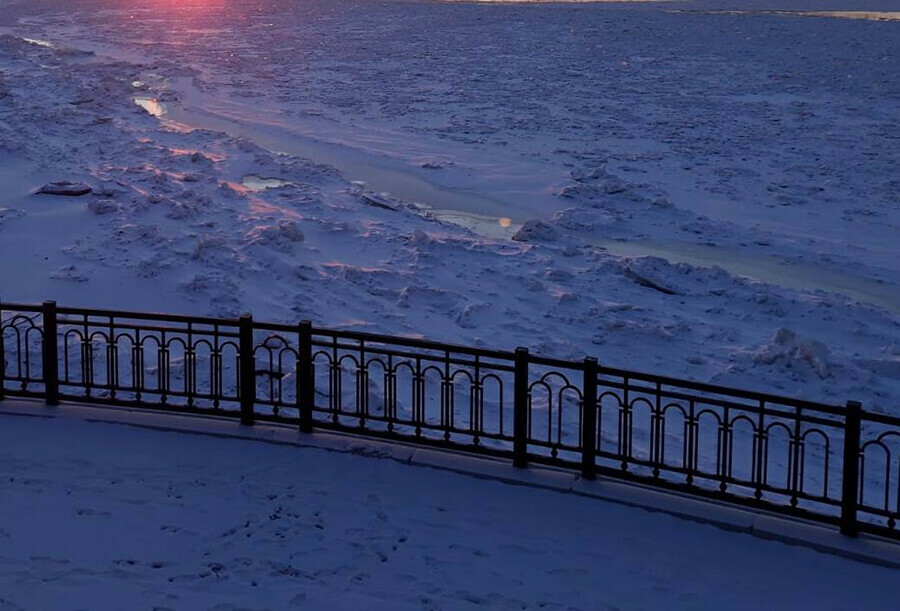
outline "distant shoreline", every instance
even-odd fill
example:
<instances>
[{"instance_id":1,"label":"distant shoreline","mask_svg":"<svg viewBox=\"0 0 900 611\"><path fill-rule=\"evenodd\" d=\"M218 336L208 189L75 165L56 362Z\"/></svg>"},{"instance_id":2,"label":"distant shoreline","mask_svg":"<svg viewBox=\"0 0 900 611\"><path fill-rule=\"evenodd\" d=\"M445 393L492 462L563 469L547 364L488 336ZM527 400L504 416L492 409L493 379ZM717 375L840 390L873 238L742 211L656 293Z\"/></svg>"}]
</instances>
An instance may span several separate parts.
<instances>
[{"instance_id":1,"label":"distant shoreline","mask_svg":"<svg viewBox=\"0 0 900 611\"><path fill-rule=\"evenodd\" d=\"M882 21L900 21L900 11L842 11L838 10L830 11L775 10L688 10L684 9L673 12L677 12L734 15L770 15L837 18ZM535 1L540 2L544 0L510 0L514 2L528 2ZM480 2L490 2L494 0L470 0ZM621 0L608 0L612 2ZM607 0L598 0L602 2Z\"/></svg>"}]
</instances>

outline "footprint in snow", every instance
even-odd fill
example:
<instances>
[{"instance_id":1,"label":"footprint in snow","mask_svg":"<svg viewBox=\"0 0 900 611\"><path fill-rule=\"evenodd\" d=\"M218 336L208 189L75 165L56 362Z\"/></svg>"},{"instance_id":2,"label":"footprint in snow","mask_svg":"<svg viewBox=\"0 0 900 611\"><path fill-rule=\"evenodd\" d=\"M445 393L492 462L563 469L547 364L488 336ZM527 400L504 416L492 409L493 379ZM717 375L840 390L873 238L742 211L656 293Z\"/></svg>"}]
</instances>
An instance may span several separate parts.
<instances>
[{"instance_id":1,"label":"footprint in snow","mask_svg":"<svg viewBox=\"0 0 900 611\"><path fill-rule=\"evenodd\" d=\"M499 549L504 552L521 553L531 555L543 555L547 553L543 550L536 548L515 544L504 544L499 546Z\"/></svg>"},{"instance_id":2,"label":"footprint in snow","mask_svg":"<svg viewBox=\"0 0 900 611\"><path fill-rule=\"evenodd\" d=\"M545 571L545 574L549 576L562 576L566 577L585 576L589 575L591 573L587 569L577 568L561 568L552 568Z\"/></svg>"},{"instance_id":3,"label":"footprint in snow","mask_svg":"<svg viewBox=\"0 0 900 611\"><path fill-rule=\"evenodd\" d=\"M469 553L477 557L489 557L489 554L477 548L472 547L459 544L452 544L448 546L450 550Z\"/></svg>"},{"instance_id":4,"label":"footprint in snow","mask_svg":"<svg viewBox=\"0 0 900 611\"><path fill-rule=\"evenodd\" d=\"M69 564L70 561L68 559L56 558L44 556L32 556L29 558L32 563L47 565L62 565Z\"/></svg>"},{"instance_id":5,"label":"footprint in snow","mask_svg":"<svg viewBox=\"0 0 900 611\"><path fill-rule=\"evenodd\" d=\"M4 598L0 597L0 611L24 611L22 607L20 607L9 600Z\"/></svg>"},{"instance_id":6,"label":"footprint in snow","mask_svg":"<svg viewBox=\"0 0 900 611\"><path fill-rule=\"evenodd\" d=\"M88 508L80 508L76 510L76 514L80 516L86 516L109 517L113 514L107 511L99 511L94 509Z\"/></svg>"}]
</instances>

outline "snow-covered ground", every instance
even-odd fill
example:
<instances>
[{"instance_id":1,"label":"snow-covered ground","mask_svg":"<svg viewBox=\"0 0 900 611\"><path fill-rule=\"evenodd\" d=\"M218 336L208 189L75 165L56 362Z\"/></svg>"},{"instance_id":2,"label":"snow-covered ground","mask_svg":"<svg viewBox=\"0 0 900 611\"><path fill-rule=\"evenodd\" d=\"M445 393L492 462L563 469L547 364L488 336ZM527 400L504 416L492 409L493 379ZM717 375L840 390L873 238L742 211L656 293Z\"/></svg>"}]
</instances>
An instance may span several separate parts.
<instances>
[{"instance_id":1,"label":"snow-covered ground","mask_svg":"<svg viewBox=\"0 0 900 611\"><path fill-rule=\"evenodd\" d=\"M595 354L603 363L841 403L858 398L868 408L900 413L900 261L896 239L900 218L900 25L896 22L735 11L766 9L891 11L892 2L728 2L532 5L357 0L251 1L1 0L0 8L0 298L11 301L54 299L65 304L227 315L251 310L257 318L366 329L506 348L520 345L561 358ZM30 194L45 182L84 181L95 191L80 198ZM528 220L540 221L521 242L508 239Z\"/></svg>"},{"instance_id":2,"label":"snow-covered ground","mask_svg":"<svg viewBox=\"0 0 900 611\"><path fill-rule=\"evenodd\" d=\"M419 610L514 609L604 610L625 609L895 609L900 590L896 571L651 512L555 492L485 480L353 454L152 430L66 418L38 418L2 415L0 421L0 604L2 611L69 609L213 609L220 611L276 609Z\"/></svg>"}]
</instances>

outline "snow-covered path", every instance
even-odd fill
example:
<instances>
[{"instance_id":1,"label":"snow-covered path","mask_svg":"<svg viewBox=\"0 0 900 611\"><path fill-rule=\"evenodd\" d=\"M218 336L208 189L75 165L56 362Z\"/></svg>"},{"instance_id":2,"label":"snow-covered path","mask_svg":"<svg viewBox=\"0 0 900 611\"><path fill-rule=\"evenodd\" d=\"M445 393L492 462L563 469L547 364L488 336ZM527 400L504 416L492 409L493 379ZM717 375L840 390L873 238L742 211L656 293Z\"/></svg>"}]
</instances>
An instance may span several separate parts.
<instances>
[{"instance_id":1,"label":"snow-covered path","mask_svg":"<svg viewBox=\"0 0 900 611\"><path fill-rule=\"evenodd\" d=\"M3 415L0 419L0 603L2 611L76 609L477 609L894 609L900 588L894 571L641 510L553 492L506 484L359 455L143 429L72 419L50 419Z\"/></svg>"},{"instance_id":2,"label":"snow-covered path","mask_svg":"<svg viewBox=\"0 0 900 611\"><path fill-rule=\"evenodd\" d=\"M900 196L894 162L900 152L900 49L896 22L709 13L693 9L749 7L733 0L634 6L499 6L399 0L127 1L5 0L0 18L0 295L4 300L226 316L252 312L257 319L400 334L570 358L595 355L603 364L840 404L852 399L889 414L900 411L900 270L896 239L900 223ZM519 242L467 230L436 211L459 199L458 213L479 211L505 236L522 220L542 218L547 225ZM31 194L45 182L84 181L96 190L83 198ZM786 0L778 8L822 9L835 3ZM858 9L890 10L890 1L872 0ZM371 204L381 191L390 191L389 208ZM510 212L490 208L497 201L516 204ZM161 121L144 110L167 110Z\"/></svg>"}]
</instances>

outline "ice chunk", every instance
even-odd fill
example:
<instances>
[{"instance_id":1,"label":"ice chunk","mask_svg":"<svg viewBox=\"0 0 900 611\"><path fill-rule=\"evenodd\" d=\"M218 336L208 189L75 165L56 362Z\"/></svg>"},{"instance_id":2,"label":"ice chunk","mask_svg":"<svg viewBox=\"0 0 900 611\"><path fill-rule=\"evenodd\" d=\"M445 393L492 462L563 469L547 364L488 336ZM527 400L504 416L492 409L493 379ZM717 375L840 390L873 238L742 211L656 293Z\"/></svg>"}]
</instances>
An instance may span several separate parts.
<instances>
[{"instance_id":1,"label":"ice chunk","mask_svg":"<svg viewBox=\"0 0 900 611\"><path fill-rule=\"evenodd\" d=\"M433 241L431 237L426 233L420 229L416 229L413 234L411 239L411 243L417 245L423 245L431 243Z\"/></svg>"},{"instance_id":2,"label":"ice chunk","mask_svg":"<svg viewBox=\"0 0 900 611\"><path fill-rule=\"evenodd\" d=\"M97 215L103 215L119 211L121 207L117 203L110 199L101 199L89 202L86 205L87 210Z\"/></svg>"},{"instance_id":3,"label":"ice chunk","mask_svg":"<svg viewBox=\"0 0 900 611\"><path fill-rule=\"evenodd\" d=\"M536 241L544 241L556 239L557 234L556 230L548 224L538 220L530 220L525 222L519 230L513 235L512 240L523 242Z\"/></svg>"},{"instance_id":4,"label":"ice chunk","mask_svg":"<svg viewBox=\"0 0 900 611\"><path fill-rule=\"evenodd\" d=\"M624 271L624 274L642 286L653 289L668 295L678 295L677 291L673 290L646 277L633 270L631 266L627 266Z\"/></svg>"},{"instance_id":5,"label":"ice chunk","mask_svg":"<svg viewBox=\"0 0 900 611\"><path fill-rule=\"evenodd\" d=\"M395 211L398 209L395 202L383 194L363 193L361 196L364 202L372 206L388 210Z\"/></svg>"},{"instance_id":6,"label":"ice chunk","mask_svg":"<svg viewBox=\"0 0 900 611\"><path fill-rule=\"evenodd\" d=\"M82 196L92 192L92 187L84 183L67 181L59 181L45 184L36 192L40 194L46 194L66 196Z\"/></svg>"},{"instance_id":7,"label":"ice chunk","mask_svg":"<svg viewBox=\"0 0 900 611\"><path fill-rule=\"evenodd\" d=\"M120 195L126 192L126 189L119 183L115 181L102 181L99 186L93 189L93 193L98 196L108 198Z\"/></svg>"},{"instance_id":8,"label":"ice chunk","mask_svg":"<svg viewBox=\"0 0 900 611\"><path fill-rule=\"evenodd\" d=\"M304 242L305 237L298 224L296 221L289 219L282 219L277 222L277 225L280 235L292 242Z\"/></svg>"},{"instance_id":9,"label":"ice chunk","mask_svg":"<svg viewBox=\"0 0 900 611\"><path fill-rule=\"evenodd\" d=\"M7 220L11 220L23 217L26 214L24 210L13 208L0 207L0 225Z\"/></svg>"},{"instance_id":10,"label":"ice chunk","mask_svg":"<svg viewBox=\"0 0 900 611\"><path fill-rule=\"evenodd\" d=\"M641 257L628 262L623 271L624 275L644 287L653 289L668 295L675 295L680 294L678 290L672 288L671 283L672 277L675 270L671 264L665 260L657 257Z\"/></svg>"},{"instance_id":11,"label":"ice chunk","mask_svg":"<svg viewBox=\"0 0 900 611\"><path fill-rule=\"evenodd\" d=\"M760 348L755 354L753 359L756 364L772 365L781 364L791 369L796 365L807 365L817 374L820 379L827 379L830 375L832 357L827 347L819 341L799 336L795 331L785 328L779 328L771 340Z\"/></svg>"}]
</instances>

